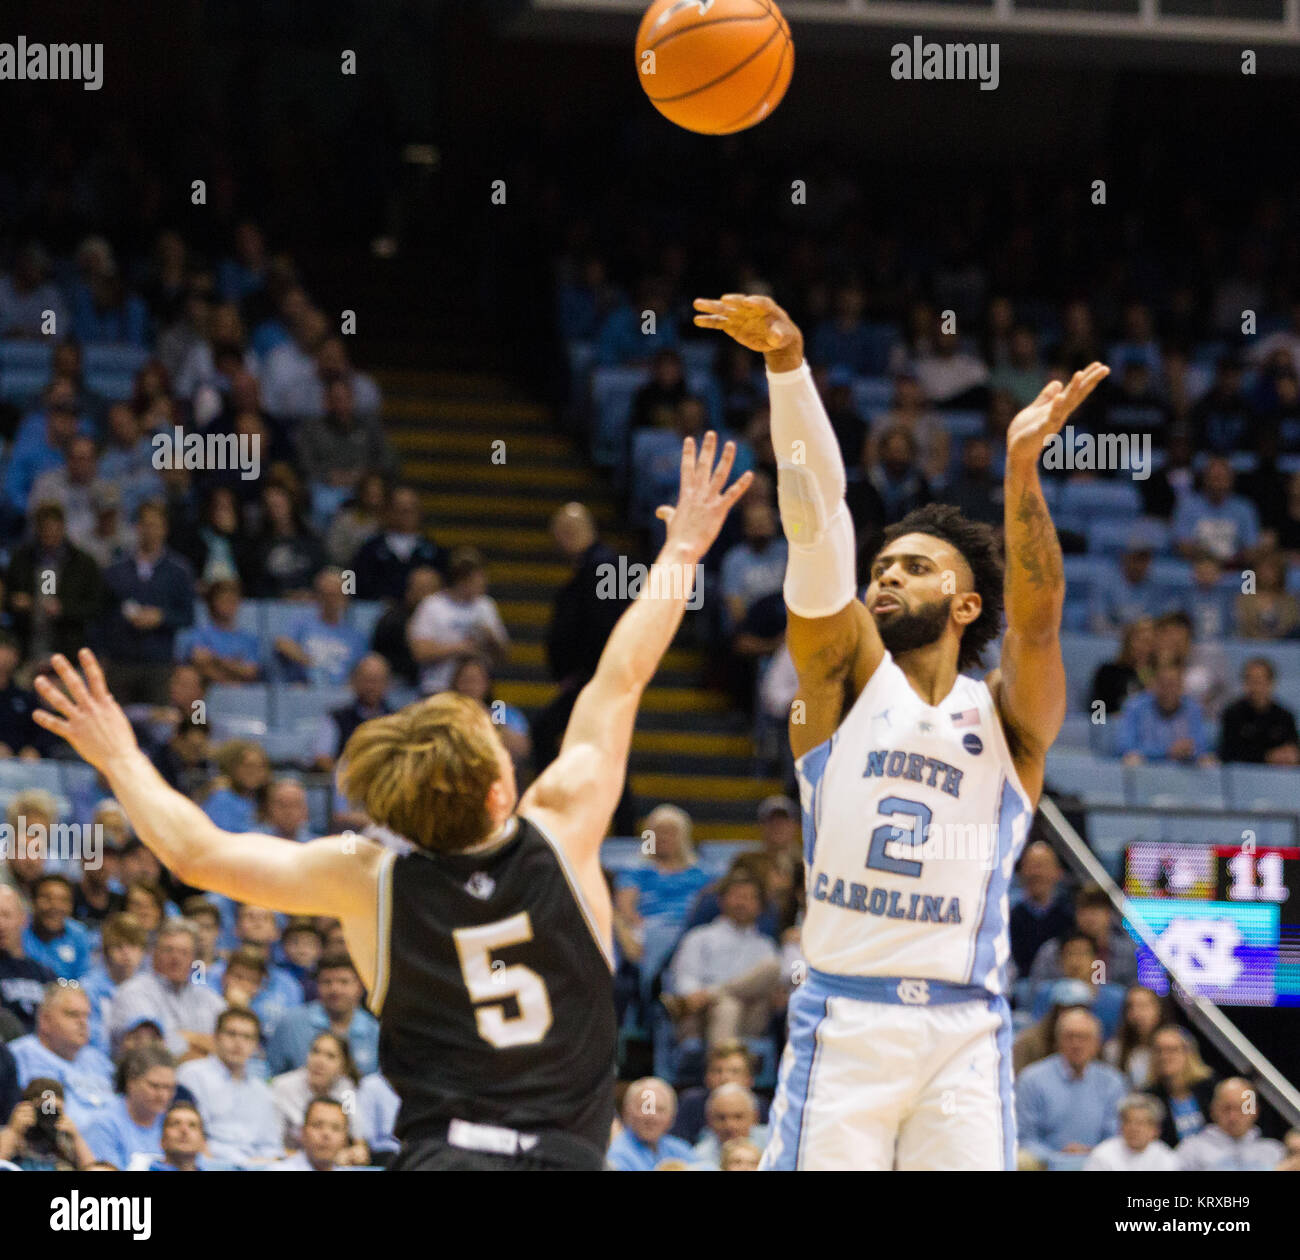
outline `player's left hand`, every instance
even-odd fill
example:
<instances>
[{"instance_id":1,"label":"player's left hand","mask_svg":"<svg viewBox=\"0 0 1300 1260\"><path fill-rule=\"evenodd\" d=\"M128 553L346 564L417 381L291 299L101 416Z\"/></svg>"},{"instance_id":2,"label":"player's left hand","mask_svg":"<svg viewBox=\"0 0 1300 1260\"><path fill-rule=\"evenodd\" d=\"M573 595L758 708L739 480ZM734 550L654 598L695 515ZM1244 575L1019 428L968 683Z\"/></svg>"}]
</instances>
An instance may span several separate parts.
<instances>
[{"instance_id":1,"label":"player's left hand","mask_svg":"<svg viewBox=\"0 0 1300 1260\"><path fill-rule=\"evenodd\" d=\"M32 718L41 727L65 739L82 758L102 772L110 760L136 750L138 746L130 722L107 688L102 669L91 650L83 648L79 654L79 662L85 675L84 679L62 653L54 655L50 662L66 690L60 689L46 675L36 678L34 687L49 709L36 709Z\"/></svg>"},{"instance_id":2,"label":"player's left hand","mask_svg":"<svg viewBox=\"0 0 1300 1260\"><path fill-rule=\"evenodd\" d=\"M1027 466L1036 463L1048 438L1059 432L1069 418L1109 373L1110 369L1099 362L1094 362L1086 368L1076 372L1066 386L1055 380L1048 383L1035 400L1017 414L1008 428L1006 441L1008 465Z\"/></svg>"}]
</instances>

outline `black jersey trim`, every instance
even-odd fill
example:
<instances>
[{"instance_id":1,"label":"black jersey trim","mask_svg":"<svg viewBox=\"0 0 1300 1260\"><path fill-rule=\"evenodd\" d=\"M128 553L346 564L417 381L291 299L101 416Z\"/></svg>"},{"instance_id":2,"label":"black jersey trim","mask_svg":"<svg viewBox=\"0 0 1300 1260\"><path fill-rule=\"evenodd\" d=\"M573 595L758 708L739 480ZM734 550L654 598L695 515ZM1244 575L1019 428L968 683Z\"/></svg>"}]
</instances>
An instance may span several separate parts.
<instances>
[{"instance_id":1,"label":"black jersey trim","mask_svg":"<svg viewBox=\"0 0 1300 1260\"><path fill-rule=\"evenodd\" d=\"M393 871L397 853L389 848L381 858L377 881L376 950L374 985L368 1004L373 1014L378 1018L385 1000L390 976L390 961Z\"/></svg>"},{"instance_id":2,"label":"black jersey trim","mask_svg":"<svg viewBox=\"0 0 1300 1260\"><path fill-rule=\"evenodd\" d=\"M525 820L535 829L552 850L577 905L601 954L612 973L616 968L611 945L603 940L596 919L586 898L582 892L575 873L563 848L535 819L525 816Z\"/></svg>"}]
</instances>

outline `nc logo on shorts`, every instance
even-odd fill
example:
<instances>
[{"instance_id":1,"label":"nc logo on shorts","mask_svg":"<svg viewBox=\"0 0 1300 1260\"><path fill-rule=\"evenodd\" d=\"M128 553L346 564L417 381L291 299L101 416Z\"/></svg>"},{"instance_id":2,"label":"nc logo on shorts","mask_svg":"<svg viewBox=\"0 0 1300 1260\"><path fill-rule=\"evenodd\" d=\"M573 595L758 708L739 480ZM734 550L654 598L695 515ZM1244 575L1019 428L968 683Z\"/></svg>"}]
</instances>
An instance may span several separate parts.
<instances>
[{"instance_id":1,"label":"nc logo on shorts","mask_svg":"<svg viewBox=\"0 0 1300 1260\"><path fill-rule=\"evenodd\" d=\"M983 751L983 743L979 736L973 733L969 733L963 737L962 743L965 749L973 755L977 755Z\"/></svg>"},{"instance_id":2,"label":"nc logo on shorts","mask_svg":"<svg viewBox=\"0 0 1300 1260\"><path fill-rule=\"evenodd\" d=\"M900 1001L906 1004L929 1004L928 982L923 980L901 980L896 988Z\"/></svg>"}]
</instances>

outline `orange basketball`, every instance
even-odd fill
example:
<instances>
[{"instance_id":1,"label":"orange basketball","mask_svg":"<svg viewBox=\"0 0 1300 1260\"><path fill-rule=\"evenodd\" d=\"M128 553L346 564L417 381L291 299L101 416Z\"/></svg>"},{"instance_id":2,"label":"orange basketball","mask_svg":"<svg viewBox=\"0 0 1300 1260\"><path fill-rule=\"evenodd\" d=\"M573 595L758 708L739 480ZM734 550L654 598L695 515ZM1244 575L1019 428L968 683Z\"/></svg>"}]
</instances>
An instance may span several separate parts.
<instances>
[{"instance_id":1,"label":"orange basketball","mask_svg":"<svg viewBox=\"0 0 1300 1260\"><path fill-rule=\"evenodd\" d=\"M636 44L638 77L649 99L664 116L681 127L702 134L730 134L760 123L781 101L792 77L794 53L789 27L774 0L655 0L640 22Z\"/></svg>"}]
</instances>

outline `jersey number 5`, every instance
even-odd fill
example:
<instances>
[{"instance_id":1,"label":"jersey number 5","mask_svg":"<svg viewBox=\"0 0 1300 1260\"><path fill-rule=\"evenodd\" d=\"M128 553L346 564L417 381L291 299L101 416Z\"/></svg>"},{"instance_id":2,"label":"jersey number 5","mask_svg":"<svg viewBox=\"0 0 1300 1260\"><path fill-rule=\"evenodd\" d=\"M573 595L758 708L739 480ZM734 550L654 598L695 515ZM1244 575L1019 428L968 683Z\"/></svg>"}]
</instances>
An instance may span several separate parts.
<instances>
[{"instance_id":1,"label":"jersey number 5","mask_svg":"<svg viewBox=\"0 0 1300 1260\"><path fill-rule=\"evenodd\" d=\"M544 981L534 970L520 964L508 965L491 958L492 951L533 940L533 933L528 912L522 912L505 920L477 927L453 930L453 936L467 990L476 1006L475 1014L479 1036L498 1049L534 1044L543 1039L553 1023L552 1009ZM504 1004L512 996L517 1004L519 1014L507 1017Z\"/></svg>"},{"instance_id":2,"label":"jersey number 5","mask_svg":"<svg viewBox=\"0 0 1300 1260\"><path fill-rule=\"evenodd\" d=\"M920 877L923 862L890 856L886 851L886 844L904 842L909 829L912 833L910 843L918 853L926 838L926 831L933 817L930 808L919 802L891 796L881 800L878 807L881 814L910 817L913 821L911 829L894 823L882 824L873 830L866 865L869 868L911 877Z\"/></svg>"}]
</instances>

